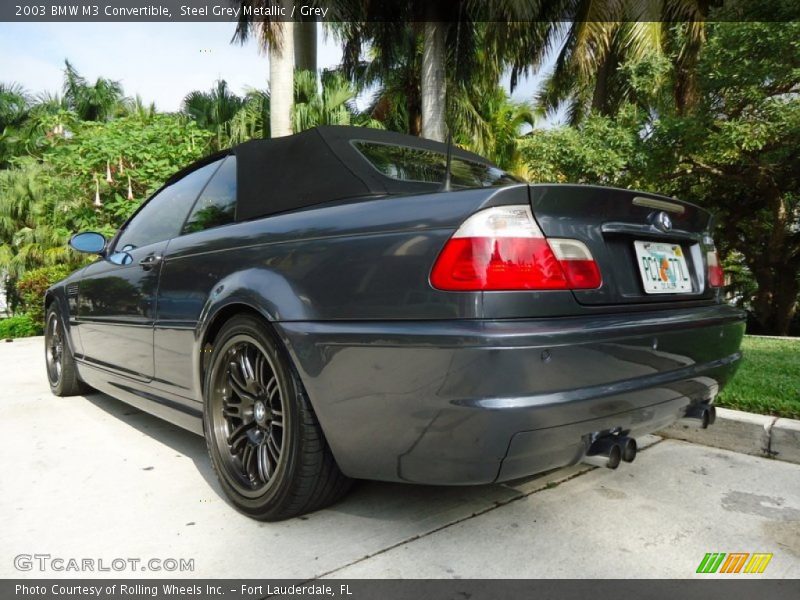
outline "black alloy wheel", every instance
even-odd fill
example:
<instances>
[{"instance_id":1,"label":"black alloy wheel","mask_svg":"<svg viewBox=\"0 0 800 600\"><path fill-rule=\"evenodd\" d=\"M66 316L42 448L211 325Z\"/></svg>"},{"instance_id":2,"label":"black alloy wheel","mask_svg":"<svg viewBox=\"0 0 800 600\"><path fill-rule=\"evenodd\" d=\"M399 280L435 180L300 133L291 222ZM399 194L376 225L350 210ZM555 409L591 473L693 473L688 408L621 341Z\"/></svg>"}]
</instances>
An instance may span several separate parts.
<instances>
[{"instance_id":1,"label":"black alloy wheel","mask_svg":"<svg viewBox=\"0 0 800 600\"><path fill-rule=\"evenodd\" d=\"M48 378L51 386L58 385L62 378L63 364L63 356L64 344L62 335L62 331L58 315L55 311L51 311L48 316L45 335L45 343L46 363Z\"/></svg>"},{"instance_id":2,"label":"black alloy wheel","mask_svg":"<svg viewBox=\"0 0 800 600\"><path fill-rule=\"evenodd\" d=\"M299 380L284 349L265 322L252 315L238 315L226 322L216 337L204 384L204 430L211 460L225 494L238 509L252 517L264 520L279 520L321 508L337 500L348 490L350 481L339 470Z\"/></svg>"},{"instance_id":3,"label":"black alloy wheel","mask_svg":"<svg viewBox=\"0 0 800 600\"><path fill-rule=\"evenodd\" d=\"M210 391L210 422L214 429L213 437L228 479L238 492L245 496L254 497L263 493L273 481L281 462L285 425L284 401L275 368L263 347L255 340L243 334L229 339Z\"/></svg>"},{"instance_id":4,"label":"black alloy wheel","mask_svg":"<svg viewBox=\"0 0 800 600\"><path fill-rule=\"evenodd\" d=\"M66 396L81 395L91 390L79 378L76 365L65 333L65 329L56 304L52 303L48 308L45 321L45 359L47 376L52 393L58 396Z\"/></svg>"}]
</instances>

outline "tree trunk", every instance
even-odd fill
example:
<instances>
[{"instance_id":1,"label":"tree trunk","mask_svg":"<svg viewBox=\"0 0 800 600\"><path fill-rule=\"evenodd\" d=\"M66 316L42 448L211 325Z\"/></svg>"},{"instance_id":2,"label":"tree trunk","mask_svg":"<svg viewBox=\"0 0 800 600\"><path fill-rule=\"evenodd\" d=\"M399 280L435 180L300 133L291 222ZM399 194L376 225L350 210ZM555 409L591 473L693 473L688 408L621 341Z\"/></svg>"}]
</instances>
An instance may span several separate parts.
<instances>
[{"instance_id":1,"label":"tree trunk","mask_svg":"<svg viewBox=\"0 0 800 600\"><path fill-rule=\"evenodd\" d=\"M445 24L441 22L426 22L424 25L421 88L422 124L422 136L431 139L441 142L445 141L446 133L445 117L446 97L445 64Z\"/></svg>"},{"instance_id":2,"label":"tree trunk","mask_svg":"<svg viewBox=\"0 0 800 600\"><path fill-rule=\"evenodd\" d=\"M406 90L406 107L408 119L408 134L418 137L422 135L422 119L421 104L419 82L412 77L407 81Z\"/></svg>"},{"instance_id":3,"label":"tree trunk","mask_svg":"<svg viewBox=\"0 0 800 600\"><path fill-rule=\"evenodd\" d=\"M294 42L295 64L295 69L317 72L317 21L303 21L294 23Z\"/></svg>"},{"instance_id":4,"label":"tree trunk","mask_svg":"<svg viewBox=\"0 0 800 600\"><path fill-rule=\"evenodd\" d=\"M692 72L683 72L684 66L682 65L675 78L674 95L677 115L684 116L691 112L698 102L698 97L696 75ZM691 69L695 69L695 65L692 65Z\"/></svg>"},{"instance_id":5,"label":"tree trunk","mask_svg":"<svg viewBox=\"0 0 800 600\"><path fill-rule=\"evenodd\" d=\"M759 327L758 333L783 336L788 335L792 321L796 313L800 283L798 283L796 269L786 268L780 268L777 274L772 270L768 273L754 273L758 286L758 290L753 307Z\"/></svg>"},{"instance_id":6,"label":"tree trunk","mask_svg":"<svg viewBox=\"0 0 800 600\"><path fill-rule=\"evenodd\" d=\"M269 50L270 72L270 132L272 138L292 135L291 116L293 101L294 59L294 25L290 22L279 22L275 25L277 29L276 42L270 45Z\"/></svg>"},{"instance_id":7,"label":"tree trunk","mask_svg":"<svg viewBox=\"0 0 800 600\"><path fill-rule=\"evenodd\" d=\"M677 114L684 115L690 113L697 106L699 99L699 94L697 76L697 65L699 56L706 39L705 20L707 13L707 8L698 3L698 8L702 13L702 18L686 24L687 29L683 48L680 51L674 65L675 79L674 92Z\"/></svg>"},{"instance_id":8,"label":"tree trunk","mask_svg":"<svg viewBox=\"0 0 800 600\"><path fill-rule=\"evenodd\" d=\"M617 58L615 51L611 51L605 56L597 70L595 83L592 100L592 109L601 115L610 116L609 97L609 80L619 64Z\"/></svg>"},{"instance_id":9,"label":"tree trunk","mask_svg":"<svg viewBox=\"0 0 800 600\"><path fill-rule=\"evenodd\" d=\"M774 308L774 315L775 331L780 335L784 336L788 335L792 321L796 313L798 298L800 291L800 285L795 272L795 277L792 277L792 273L789 273L780 278L775 295Z\"/></svg>"},{"instance_id":10,"label":"tree trunk","mask_svg":"<svg viewBox=\"0 0 800 600\"><path fill-rule=\"evenodd\" d=\"M419 112L414 111L413 106L409 111L409 134L418 137L422 135L421 116Z\"/></svg>"},{"instance_id":11,"label":"tree trunk","mask_svg":"<svg viewBox=\"0 0 800 600\"><path fill-rule=\"evenodd\" d=\"M419 24L415 24L415 26L409 29L405 41L406 46L405 50L408 56L414 58L404 67L403 78L405 92L407 119L407 133L417 137L422 136L422 114L420 92L421 68L421 59L416 53L419 30Z\"/></svg>"},{"instance_id":12,"label":"tree trunk","mask_svg":"<svg viewBox=\"0 0 800 600\"><path fill-rule=\"evenodd\" d=\"M753 308L762 333L777 335L787 335L796 310L800 288L799 274L800 262L796 254L796 250L788 235L792 227L792 214L787 208L780 188L763 175L752 178L756 183L752 189L756 193L760 192L768 196L767 204L772 214L771 227L766 233L763 246L750 265L758 286Z\"/></svg>"}]
</instances>

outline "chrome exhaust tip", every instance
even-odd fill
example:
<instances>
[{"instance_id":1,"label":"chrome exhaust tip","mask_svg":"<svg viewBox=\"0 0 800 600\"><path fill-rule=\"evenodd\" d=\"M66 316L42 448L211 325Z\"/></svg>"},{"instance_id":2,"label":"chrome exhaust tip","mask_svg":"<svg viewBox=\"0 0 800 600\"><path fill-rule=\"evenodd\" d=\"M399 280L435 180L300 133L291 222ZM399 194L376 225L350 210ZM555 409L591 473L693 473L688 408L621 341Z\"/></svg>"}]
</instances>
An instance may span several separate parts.
<instances>
[{"instance_id":1,"label":"chrome exhaust tip","mask_svg":"<svg viewBox=\"0 0 800 600\"><path fill-rule=\"evenodd\" d=\"M680 425L697 428L706 429L716 421L716 411L714 405L704 404L689 407L682 418L678 422Z\"/></svg>"},{"instance_id":2,"label":"chrome exhaust tip","mask_svg":"<svg viewBox=\"0 0 800 600\"><path fill-rule=\"evenodd\" d=\"M608 468L613 470L617 468L622 460L623 452L622 448L615 438L610 436L599 438L592 443L582 461L583 462L595 466Z\"/></svg>"}]
</instances>

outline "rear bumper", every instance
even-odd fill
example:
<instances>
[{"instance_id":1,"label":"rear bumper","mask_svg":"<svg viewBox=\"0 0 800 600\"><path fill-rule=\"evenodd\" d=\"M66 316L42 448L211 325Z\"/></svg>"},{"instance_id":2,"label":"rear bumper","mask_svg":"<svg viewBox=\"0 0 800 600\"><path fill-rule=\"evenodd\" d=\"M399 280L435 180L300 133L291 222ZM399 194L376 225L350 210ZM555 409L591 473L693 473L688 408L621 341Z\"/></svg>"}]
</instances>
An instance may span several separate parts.
<instances>
[{"instance_id":1,"label":"rear bumper","mask_svg":"<svg viewBox=\"0 0 800 600\"><path fill-rule=\"evenodd\" d=\"M711 401L734 373L741 355L739 349L744 329L743 313L725 305L621 315L497 321L284 322L278 324L340 468L351 477L435 484L477 484L515 479L579 461L586 450L585 439L592 433L619 428L633 437L653 432L680 418L691 404Z\"/></svg>"}]
</instances>

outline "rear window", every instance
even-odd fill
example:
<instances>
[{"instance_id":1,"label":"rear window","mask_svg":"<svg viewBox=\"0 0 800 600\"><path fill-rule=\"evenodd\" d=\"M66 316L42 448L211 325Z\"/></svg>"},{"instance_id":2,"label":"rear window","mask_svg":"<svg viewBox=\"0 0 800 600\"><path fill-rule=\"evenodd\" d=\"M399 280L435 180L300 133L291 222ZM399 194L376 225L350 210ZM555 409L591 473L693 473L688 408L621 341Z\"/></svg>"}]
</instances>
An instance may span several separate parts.
<instances>
[{"instance_id":1,"label":"rear window","mask_svg":"<svg viewBox=\"0 0 800 600\"><path fill-rule=\"evenodd\" d=\"M371 165L384 175L397 180L430 183L443 183L446 165L446 154L419 148L361 141L355 141L354 146ZM521 180L498 168L466 160L453 156L451 164L451 184L455 187L492 187L520 183Z\"/></svg>"}]
</instances>

